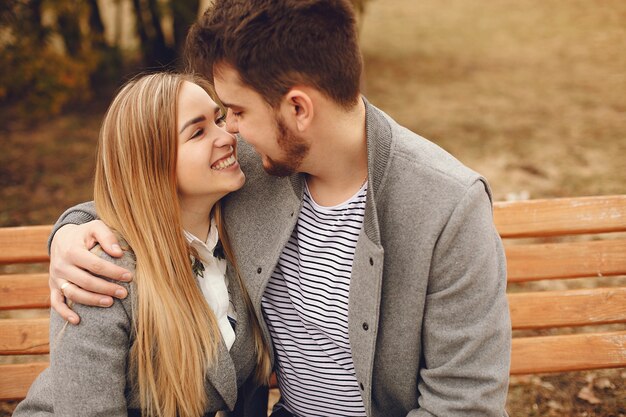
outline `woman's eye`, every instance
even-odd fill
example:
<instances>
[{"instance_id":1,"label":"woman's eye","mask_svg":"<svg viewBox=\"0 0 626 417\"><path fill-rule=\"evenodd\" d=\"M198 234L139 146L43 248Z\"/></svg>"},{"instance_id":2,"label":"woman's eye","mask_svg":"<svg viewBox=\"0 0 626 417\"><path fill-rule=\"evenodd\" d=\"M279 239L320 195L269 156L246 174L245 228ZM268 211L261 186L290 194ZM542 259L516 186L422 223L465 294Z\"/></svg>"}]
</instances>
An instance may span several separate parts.
<instances>
[{"instance_id":1,"label":"woman's eye","mask_svg":"<svg viewBox=\"0 0 626 417\"><path fill-rule=\"evenodd\" d=\"M218 118L217 118L215 122L218 126L222 126L226 121L226 116L227 115L223 114Z\"/></svg>"},{"instance_id":2,"label":"woman's eye","mask_svg":"<svg viewBox=\"0 0 626 417\"><path fill-rule=\"evenodd\" d=\"M197 129L192 135L190 139L193 139L201 135L204 131L204 129L200 128L201 129Z\"/></svg>"}]
</instances>

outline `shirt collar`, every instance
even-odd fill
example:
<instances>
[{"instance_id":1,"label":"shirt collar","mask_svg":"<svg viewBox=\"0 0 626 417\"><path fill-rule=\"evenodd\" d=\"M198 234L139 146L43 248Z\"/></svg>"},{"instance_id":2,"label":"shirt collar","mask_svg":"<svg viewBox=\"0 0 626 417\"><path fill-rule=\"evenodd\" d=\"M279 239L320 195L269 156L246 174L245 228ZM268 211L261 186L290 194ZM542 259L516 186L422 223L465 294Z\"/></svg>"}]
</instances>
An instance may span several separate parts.
<instances>
[{"instance_id":1,"label":"shirt collar","mask_svg":"<svg viewBox=\"0 0 626 417\"><path fill-rule=\"evenodd\" d=\"M214 219L212 217L211 221L209 231L206 242L202 242L199 238L184 229L184 235L187 241L198 253L198 255L202 261L209 262L214 256L215 247L216 247L219 239L218 230Z\"/></svg>"}]
</instances>

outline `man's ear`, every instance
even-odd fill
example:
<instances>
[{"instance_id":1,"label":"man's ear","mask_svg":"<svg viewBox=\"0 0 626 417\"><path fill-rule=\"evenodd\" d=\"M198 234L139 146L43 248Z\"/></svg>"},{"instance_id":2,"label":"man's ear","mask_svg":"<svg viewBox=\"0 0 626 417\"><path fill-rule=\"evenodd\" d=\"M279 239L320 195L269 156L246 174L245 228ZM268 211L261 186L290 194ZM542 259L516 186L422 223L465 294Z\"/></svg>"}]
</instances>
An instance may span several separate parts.
<instances>
[{"instance_id":1,"label":"man's ear","mask_svg":"<svg viewBox=\"0 0 626 417\"><path fill-rule=\"evenodd\" d=\"M292 88L285 96L282 107L283 114L290 122L300 132L307 130L313 121L314 113L314 103L310 94L304 88Z\"/></svg>"}]
</instances>

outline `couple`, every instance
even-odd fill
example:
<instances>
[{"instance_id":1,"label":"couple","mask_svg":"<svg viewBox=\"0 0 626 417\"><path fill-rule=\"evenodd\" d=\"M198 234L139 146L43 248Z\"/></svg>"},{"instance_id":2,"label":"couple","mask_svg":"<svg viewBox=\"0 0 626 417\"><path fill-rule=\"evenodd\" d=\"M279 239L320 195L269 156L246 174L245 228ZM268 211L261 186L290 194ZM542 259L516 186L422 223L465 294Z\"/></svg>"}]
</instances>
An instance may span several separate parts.
<instances>
[{"instance_id":1,"label":"couple","mask_svg":"<svg viewBox=\"0 0 626 417\"><path fill-rule=\"evenodd\" d=\"M94 205L77 206L63 215L53 236L51 276L53 312L51 319L51 366L36 382L15 415L119 415L198 416L234 409L233 415L263 415L253 400L273 365L282 395L275 416L503 416L508 377L510 337L503 249L492 222L490 194L486 182L436 146L400 126L360 96L358 86L362 66L350 3L338 0L262 0L251 2L217 0L189 32L187 48L194 70L206 76L228 112L223 114L200 77L160 74L140 78L125 87L111 105L101 131ZM118 285L86 272L122 281L130 269L134 281ZM119 297L108 310L83 305L109 305L112 300L100 293ZM70 311L63 296L75 302Z\"/></svg>"}]
</instances>

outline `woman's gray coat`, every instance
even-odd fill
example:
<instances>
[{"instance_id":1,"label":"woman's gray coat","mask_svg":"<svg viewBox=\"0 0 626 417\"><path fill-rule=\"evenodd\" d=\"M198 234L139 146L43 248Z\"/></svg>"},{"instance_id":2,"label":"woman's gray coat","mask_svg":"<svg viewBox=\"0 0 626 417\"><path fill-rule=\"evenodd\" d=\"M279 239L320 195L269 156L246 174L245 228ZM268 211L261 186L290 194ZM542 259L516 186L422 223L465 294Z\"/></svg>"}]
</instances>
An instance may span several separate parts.
<instances>
[{"instance_id":1,"label":"woman's gray coat","mask_svg":"<svg viewBox=\"0 0 626 417\"><path fill-rule=\"evenodd\" d=\"M125 300L115 300L110 308L93 307L77 304L72 307L81 318L80 325L68 325L55 311L51 310L50 329L50 366L39 376L31 387L25 400L18 405L13 417L42 417L47 416L74 417L116 417L139 416L139 399L135 380L136 370L129 365L129 351L134 339L133 324L134 284L124 284L130 295ZM235 408L239 387L247 398L255 389L251 374L255 366L256 356L247 309L230 264L226 271L229 278L229 292L237 312L236 339L229 352L221 340L216 365L208 370L205 384L209 407L204 415L211 416L218 410ZM134 272L135 262L132 252L127 250L120 259L110 257L97 246L95 251L102 257ZM261 407L255 405L246 410L246 415L265 416ZM244 404L240 402L236 407L243 413Z\"/></svg>"}]
</instances>

